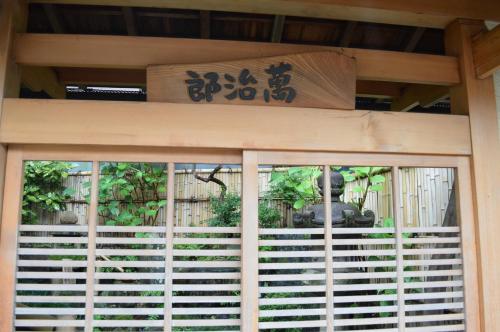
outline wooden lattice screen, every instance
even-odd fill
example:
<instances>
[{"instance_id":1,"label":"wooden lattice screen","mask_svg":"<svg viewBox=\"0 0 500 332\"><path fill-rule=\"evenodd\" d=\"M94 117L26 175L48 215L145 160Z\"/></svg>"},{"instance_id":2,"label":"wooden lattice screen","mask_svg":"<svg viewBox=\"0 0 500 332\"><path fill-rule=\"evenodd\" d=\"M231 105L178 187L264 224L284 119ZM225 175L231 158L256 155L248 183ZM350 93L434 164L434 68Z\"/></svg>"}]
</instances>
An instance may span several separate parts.
<instances>
[{"instance_id":1,"label":"wooden lattice screen","mask_svg":"<svg viewBox=\"0 0 500 332\"><path fill-rule=\"evenodd\" d=\"M467 219L470 215L467 180L468 164L457 158L429 158L424 166L455 167L457 171L460 221L454 225L403 227L400 196L400 167L419 166L417 159L400 157L396 165L395 156L365 161L369 165L385 162L393 164L392 190L395 224L364 228L331 226L330 204L329 165L350 165L363 163L361 155L340 160L336 155L254 153L254 166L243 158L242 225L235 227L194 227L176 226L173 203L175 158L160 161L168 162L168 185L165 218L155 226L102 226L96 216L99 172L98 160L93 161L91 195L88 223L79 225L28 225L13 221L17 226L13 239L16 243L17 256L15 272L14 330L115 331L205 331L250 330L279 331L465 331L473 319L466 307L474 313L476 281L474 235ZM258 164L323 165L324 180L325 228L265 228L257 226ZM22 157L16 165L22 167Z\"/></svg>"}]
</instances>

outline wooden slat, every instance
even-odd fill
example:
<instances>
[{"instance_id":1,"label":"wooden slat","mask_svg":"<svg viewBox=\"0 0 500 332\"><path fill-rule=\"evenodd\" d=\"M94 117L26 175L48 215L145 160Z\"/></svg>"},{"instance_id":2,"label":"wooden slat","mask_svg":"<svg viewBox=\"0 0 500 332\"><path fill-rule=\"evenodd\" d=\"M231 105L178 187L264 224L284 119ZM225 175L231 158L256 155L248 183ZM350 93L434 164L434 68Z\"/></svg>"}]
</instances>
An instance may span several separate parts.
<instances>
[{"instance_id":1,"label":"wooden slat","mask_svg":"<svg viewBox=\"0 0 500 332\"><path fill-rule=\"evenodd\" d=\"M326 273L313 273L311 274L277 274L263 275L259 275L259 281L297 281L316 280L320 280L324 281L326 277Z\"/></svg>"},{"instance_id":2,"label":"wooden slat","mask_svg":"<svg viewBox=\"0 0 500 332\"><path fill-rule=\"evenodd\" d=\"M4 203L2 209L2 219L0 235L0 267L0 280L2 280L2 287L0 287L0 317L0 331L11 331L14 324L13 320L15 288L16 280L15 281L16 268L18 225L21 219L21 205L23 174L22 151L10 148L7 158L6 173L10 175L5 180L5 193L9 193L3 197Z\"/></svg>"},{"instance_id":3,"label":"wooden slat","mask_svg":"<svg viewBox=\"0 0 500 332\"><path fill-rule=\"evenodd\" d=\"M415 322L435 322L451 320L462 320L466 317L463 313L460 313L456 314L452 314L432 315L412 316L408 316L406 321L410 323Z\"/></svg>"},{"instance_id":4,"label":"wooden slat","mask_svg":"<svg viewBox=\"0 0 500 332\"><path fill-rule=\"evenodd\" d=\"M113 156L113 161L117 162L121 161L126 162L166 162L189 163L195 162L202 163L217 163L240 164L242 159L241 155L241 151L228 149L201 149L197 148L191 149L181 148L136 147L126 146L95 146L81 145L77 146L57 145L23 145L23 154L27 160L81 161L104 160L108 160L111 153Z\"/></svg>"},{"instance_id":5,"label":"wooden slat","mask_svg":"<svg viewBox=\"0 0 500 332\"><path fill-rule=\"evenodd\" d=\"M319 234L324 234L324 230L320 228L301 228L297 229L289 228L259 228L259 235L288 235ZM259 245L261 242L263 241L259 241ZM275 241L279 241L281 240L277 240Z\"/></svg>"},{"instance_id":6,"label":"wooden slat","mask_svg":"<svg viewBox=\"0 0 500 332\"><path fill-rule=\"evenodd\" d=\"M403 328L406 326L405 317L404 284L404 267L402 231L404 223L401 208L402 205L400 195L401 191L400 176L400 170L399 165L393 165L391 170L392 188L392 203L396 236L396 269L397 291L397 306L398 304L397 317L398 327Z\"/></svg>"},{"instance_id":7,"label":"wooden slat","mask_svg":"<svg viewBox=\"0 0 500 332\"><path fill-rule=\"evenodd\" d=\"M96 267L143 267L147 268L158 267L163 267L165 262L161 261L96 261L95 264Z\"/></svg>"},{"instance_id":8,"label":"wooden slat","mask_svg":"<svg viewBox=\"0 0 500 332\"><path fill-rule=\"evenodd\" d=\"M242 261L241 270L242 277L241 282L241 332L252 332L258 330L259 322L259 294L258 273L260 265L258 259L259 248L258 245L259 226L258 217L258 198L259 192L258 183L258 162L257 153L252 151L243 151L242 198L242 222L241 230L242 234L241 251L241 257Z\"/></svg>"},{"instance_id":9,"label":"wooden slat","mask_svg":"<svg viewBox=\"0 0 500 332\"><path fill-rule=\"evenodd\" d=\"M195 244L216 245L236 245L241 244L241 239L237 238L175 238L173 239L173 243L174 245L181 244Z\"/></svg>"},{"instance_id":10,"label":"wooden slat","mask_svg":"<svg viewBox=\"0 0 500 332\"><path fill-rule=\"evenodd\" d=\"M476 74L481 79L485 78L493 74L496 70L500 68L500 26L497 26L492 30L481 34L474 39L472 46L473 57Z\"/></svg>"},{"instance_id":11,"label":"wooden slat","mask_svg":"<svg viewBox=\"0 0 500 332\"><path fill-rule=\"evenodd\" d=\"M19 303L60 303L58 304L65 303L85 303L85 296L77 296L69 295L67 296L16 296L16 302Z\"/></svg>"},{"instance_id":12,"label":"wooden slat","mask_svg":"<svg viewBox=\"0 0 500 332\"><path fill-rule=\"evenodd\" d=\"M325 268L325 264L320 262L300 263L292 262L288 262L290 263L259 263L257 267L261 270L266 269L264 270L287 269L321 269Z\"/></svg>"},{"instance_id":13,"label":"wooden slat","mask_svg":"<svg viewBox=\"0 0 500 332\"><path fill-rule=\"evenodd\" d=\"M20 225L19 227L19 231L22 232L26 231L35 232L81 232L83 233L88 231L88 227L85 225L31 225L25 224L27 225Z\"/></svg>"},{"instance_id":14,"label":"wooden slat","mask_svg":"<svg viewBox=\"0 0 500 332\"><path fill-rule=\"evenodd\" d=\"M325 244L325 240L319 239L307 239L303 240L297 239L290 239L286 240L280 239L274 239L272 240L260 240L259 242L259 246L270 246L275 247L290 246L294 247L295 246L324 246Z\"/></svg>"},{"instance_id":15,"label":"wooden slat","mask_svg":"<svg viewBox=\"0 0 500 332\"><path fill-rule=\"evenodd\" d=\"M259 163L267 165L276 164L281 164L285 161L289 165L303 166L308 165L313 166L327 163L331 165L346 166L358 165L371 166L382 166L395 163L399 163L403 167L458 167L458 162L457 158L449 156L423 155L416 156L400 154L387 154L382 153L376 154L317 152L313 153L309 152L288 152L266 151L259 151ZM362 230L367 234L371 230L386 233L393 233L387 229L371 228L366 228ZM357 230L362 231L358 228L334 228L332 232L341 232L343 231L352 232Z\"/></svg>"},{"instance_id":16,"label":"wooden slat","mask_svg":"<svg viewBox=\"0 0 500 332\"><path fill-rule=\"evenodd\" d=\"M85 317L85 332L93 332L93 325L94 295L95 281L94 277L96 265L95 263L96 259L96 238L97 234L96 231L98 214L97 216L99 188L99 176L100 172L99 161L95 160L92 163L91 185L90 192L90 203L88 219L88 242L87 246L88 250L87 257L87 267L86 294Z\"/></svg>"},{"instance_id":17,"label":"wooden slat","mask_svg":"<svg viewBox=\"0 0 500 332\"><path fill-rule=\"evenodd\" d=\"M88 242L87 238L75 237L55 237L35 236L20 236L18 239L18 243L44 243L57 244L61 243L70 244L83 244Z\"/></svg>"},{"instance_id":18,"label":"wooden slat","mask_svg":"<svg viewBox=\"0 0 500 332\"><path fill-rule=\"evenodd\" d=\"M238 227L174 227L174 233L193 233L193 234L197 233L218 234L232 234L230 233L239 234L242 230Z\"/></svg>"},{"instance_id":19,"label":"wooden slat","mask_svg":"<svg viewBox=\"0 0 500 332\"><path fill-rule=\"evenodd\" d=\"M130 233L134 232L147 233L165 233L166 229L166 227L158 226L97 226L96 232L99 233Z\"/></svg>"},{"instance_id":20,"label":"wooden slat","mask_svg":"<svg viewBox=\"0 0 500 332\"><path fill-rule=\"evenodd\" d=\"M325 260L325 266L326 274L325 278L326 286L325 293L326 291L326 305L325 310L327 326L328 331L334 331L334 302L333 285L334 281L333 268L332 231L332 213L331 190L331 174L330 165L326 165L323 165L323 198L325 221L324 219Z\"/></svg>"},{"instance_id":21,"label":"wooden slat","mask_svg":"<svg viewBox=\"0 0 500 332\"><path fill-rule=\"evenodd\" d=\"M287 321L279 322L281 321L273 322L259 322L259 329L281 329L304 328L309 328L326 327L326 320L305 320L303 321Z\"/></svg>"},{"instance_id":22,"label":"wooden slat","mask_svg":"<svg viewBox=\"0 0 500 332\"><path fill-rule=\"evenodd\" d=\"M225 261L217 260L215 261L174 261L173 263L173 267L180 268L178 267L187 268L236 268L241 266L241 265L240 261L235 261L233 260L229 261Z\"/></svg>"},{"instance_id":23,"label":"wooden slat","mask_svg":"<svg viewBox=\"0 0 500 332\"><path fill-rule=\"evenodd\" d=\"M163 328L165 332L172 332L173 285L173 278L174 262L172 253L174 246L175 200L174 202L175 188L175 164L171 162L167 166L167 201L166 226L165 266L164 289L164 311Z\"/></svg>"},{"instance_id":24,"label":"wooden slat","mask_svg":"<svg viewBox=\"0 0 500 332\"><path fill-rule=\"evenodd\" d=\"M78 261L60 260L18 260L17 262L17 266L20 267L86 267L87 265L87 261L85 260Z\"/></svg>"},{"instance_id":25,"label":"wooden slat","mask_svg":"<svg viewBox=\"0 0 500 332\"><path fill-rule=\"evenodd\" d=\"M260 317L283 317L292 316L296 317L307 316L311 316L326 315L326 309L324 308L319 308L315 309L295 309L273 310L261 310L260 313Z\"/></svg>"},{"instance_id":26,"label":"wooden slat","mask_svg":"<svg viewBox=\"0 0 500 332\"><path fill-rule=\"evenodd\" d=\"M405 2L381 0L367 2L360 0L351 1L341 0L326 1L316 0L307 0L285 1L281 0L265 1L245 0L236 2L228 0L216 2L214 8L214 3L200 0L187 2L179 0L155 0L146 2L138 0L133 1L129 0L34 0L32 2L97 5L134 6L138 7L145 6L150 7L224 11L296 16L304 16L342 20L363 21L391 24L421 26L442 28L453 19L457 17L485 19L500 21L500 8L497 2L490 0L468 1L458 2L450 0L442 0L438 2L427 0L412 2Z\"/></svg>"},{"instance_id":27,"label":"wooden slat","mask_svg":"<svg viewBox=\"0 0 500 332\"><path fill-rule=\"evenodd\" d=\"M238 303L242 300L240 296L174 296L173 298L173 302L176 303L231 303Z\"/></svg>"},{"instance_id":28,"label":"wooden slat","mask_svg":"<svg viewBox=\"0 0 500 332\"><path fill-rule=\"evenodd\" d=\"M202 326L206 327L217 326L240 326L241 322L239 319L208 319L204 320L188 319L181 320L173 320L173 327L193 327Z\"/></svg>"},{"instance_id":29,"label":"wooden slat","mask_svg":"<svg viewBox=\"0 0 500 332\"><path fill-rule=\"evenodd\" d=\"M94 298L94 303L117 303L121 304L128 303L132 303L136 304L141 303L164 303L164 296L98 296Z\"/></svg>"},{"instance_id":30,"label":"wooden slat","mask_svg":"<svg viewBox=\"0 0 500 332\"><path fill-rule=\"evenodd\" d=\"M58 100L6 99L3 119L0 129L0 141L7 143L47 143L51 144L144 145L189 147L248 148L276 149L329 150L365 152L422 153L467 155L471 153L468 132L468 118L459 116L358 111L351 112L317 109L239 106L235 105L196 105L157 103L142 103ZM207 118L216 117L222 119L207 126L199 117ZM364 136L362 141L352 136L352 131ZM138 133L135 129L142 126L149 129L145 132ZM296 130L297 122L302 124L301 131Z\"/></svg>"},{"instance_id":31,"label":"wooden slat","mask_svg":"<svg viewBox=\"0 0 500 332\"><path fill-rule=\"evenodd\" d=\"M13 52L19 64L35 66L113 68L142 69L149 65L158 64L189 64L219 62L319 51L337 51L356 59L357 69L357 78L363 80L403 82L425 84L452 85L460 82L457 59L453 57L362 49L345 49L323 46L246 42L215 40L145 37L36 34L21 34L16 36Z\"/></svg>"},{"instance_id":32,"label":"wooden slat","mask_svg":"<svg viewBox=\"0 0 500 332\"><path fill-rule=\"evenodd\" d=\"M319 285L317 286L280 286L264 287L260 287L259 289L259 293L263 294L276 293L294 293L317 292L325 292L327 286L323 285Z\"/></svg>"},{"instance_id":33,"label":"wooden slat","mask_svg":"<svg viewBox=\"0 0 500 332\"><path fill-rule=\"evenodd\" d=\"M311 257L324 257L325 255L325 251L319 251L315 250L317 251L260 251L258 255L259 258L287 258L306 257L304 258Z\"/></svg>"},{"instance_id":34,"label":"wooden slat","mask_svg":"<svg viewBox=\"0 0 500 332\"><path fill-rule=\"evenodd\" d=\"M42 319L15 319L15 327L52 327L50 328L59 327L83 327L86 321L80 320L64 320Z\"/></svg>"}]
</instances>

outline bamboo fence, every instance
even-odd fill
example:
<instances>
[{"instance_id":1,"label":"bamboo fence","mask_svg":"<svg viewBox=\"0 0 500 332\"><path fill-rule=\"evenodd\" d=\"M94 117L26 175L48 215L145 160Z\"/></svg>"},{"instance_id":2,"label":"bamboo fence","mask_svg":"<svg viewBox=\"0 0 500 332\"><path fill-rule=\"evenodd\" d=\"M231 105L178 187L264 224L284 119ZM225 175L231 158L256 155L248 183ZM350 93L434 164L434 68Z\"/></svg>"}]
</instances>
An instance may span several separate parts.
<instances>
[{"instance_id":1,"label":"bamboo fence","mask_svg":"<svg viewBox=\"0 0 500 332\"><path fill-rule=\"evenodd\" d=\"M439 226L444 218L454 180L454 170L449 168L402 168L400 172L402 189L400 199L401 203L400 207L406 226ZM210 209L210 196L219 196L220 188L216 183L207 183L197 180L191 172L178 170L175 177L175 218L177 226L204 226L213 215ZM69 175L65 182L65 186L75 189L76 193L72 199L66 203L66 209L73 212L78 216L79 224L86 224L88 213L88 206L85 200L85 195L89 193L83 187L84 183L90 181L90 175L87 171ZM369 192L364 207L371 210L376 214L376 223L382 223L384 219L392 217L392 185L391 172L384 173L386 181L382 190L377 192ZM220 170L216 176L226 184L229 192L239 194L241 190L241 168L230 168ZM279 199L273 199L270 204L279 210L282 216L282 226L292 226L293 209ZM269 183L271 175L271 168L259 170L259 194L262 200L269 189ZM356 185L366 186L366 179L356 182L346 183L343 200L349 202L358 198L360 194L353 191ZM41 224L59 224L59 213L48 213L37 211ZM207 176L211 170L199 170L198 175ZM162 210L159 218L163 218Z\"/></svg>"}]
</instances>

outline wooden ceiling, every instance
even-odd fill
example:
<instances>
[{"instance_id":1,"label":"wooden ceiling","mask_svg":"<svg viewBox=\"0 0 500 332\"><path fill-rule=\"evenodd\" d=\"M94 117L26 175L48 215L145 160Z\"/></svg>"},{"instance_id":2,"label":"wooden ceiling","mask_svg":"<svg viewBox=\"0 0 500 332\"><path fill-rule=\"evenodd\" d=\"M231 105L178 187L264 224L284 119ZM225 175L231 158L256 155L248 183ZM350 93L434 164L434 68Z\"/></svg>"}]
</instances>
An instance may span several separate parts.
<instances>
[{"instance_id":1,"label":"wooden ceiling","mask_svg":"<svg viewBox=\"0 0 500 332\"><path fill-rule=\"evenodd\" d=\"M82 5L55 4L47 3L31 3L29 7L28 32L39 33L148 36L163 37L251 41L333 46L433 54L444 54L443 29L374 23L275 15L200 10L156 8ZM362 86L358 93L357 108L390 109L390 103L386 98L397 97L393 95L385 95L374 96ZM61 82L68 84L72 83L72 76L79 77L86 75L87 69L55 68ZM95 98L96 94L81 88L77 93L69 92L68 97L81 98ZM446 103L439 103L430 108L438 113L447 112L448 108ZM111 75L120 77L119 82L125 76L142 76L144 73L118 72ZM108 93L102 99L124 98L124 95L114 96ZM391 90L400 91L405 87L400 84L391 86ZM94 70L91 75L108 75ZM101 83L114 83L110 81Z\"/></svg>"},{"instance_id":2,"label":"wooden ceiling","mask_svg":"<svg viewBox=\"0 0 500 332\"><path fill-rule=\"evenodd\" d=\"M287 17L272 15L209 11L151 8L40 4L32 3L30 7L28 32L45 33L124 35L155 36L191 38L205 38L231 40L262 41L338 46L436 54L444 54L443 30L438 29L371 23L296 17Z\"/></svg>"}]
</instances>

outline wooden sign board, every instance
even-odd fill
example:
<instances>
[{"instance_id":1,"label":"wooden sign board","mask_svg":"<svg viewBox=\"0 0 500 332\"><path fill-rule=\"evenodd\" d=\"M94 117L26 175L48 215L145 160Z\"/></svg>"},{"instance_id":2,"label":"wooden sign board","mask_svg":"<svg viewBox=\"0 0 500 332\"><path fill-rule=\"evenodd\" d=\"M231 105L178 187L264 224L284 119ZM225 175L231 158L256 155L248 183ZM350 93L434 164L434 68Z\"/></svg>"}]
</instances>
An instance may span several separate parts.
<instances>
[{"instance_id":1,"label":"wooden sign board","mask_svg":"<svg viewBox=\"0 0 500 332\"><path fill-rule=\"evenodd\" d=\"M353 110L355 106L355 86L356 82L355 63L354 59L335 52L311 52L291 55L243 60L228 62L186 65L156 65L147 67L147 101L179 103L200 103L279 106L325 108Z\"/></svg>"}]
</instances>

